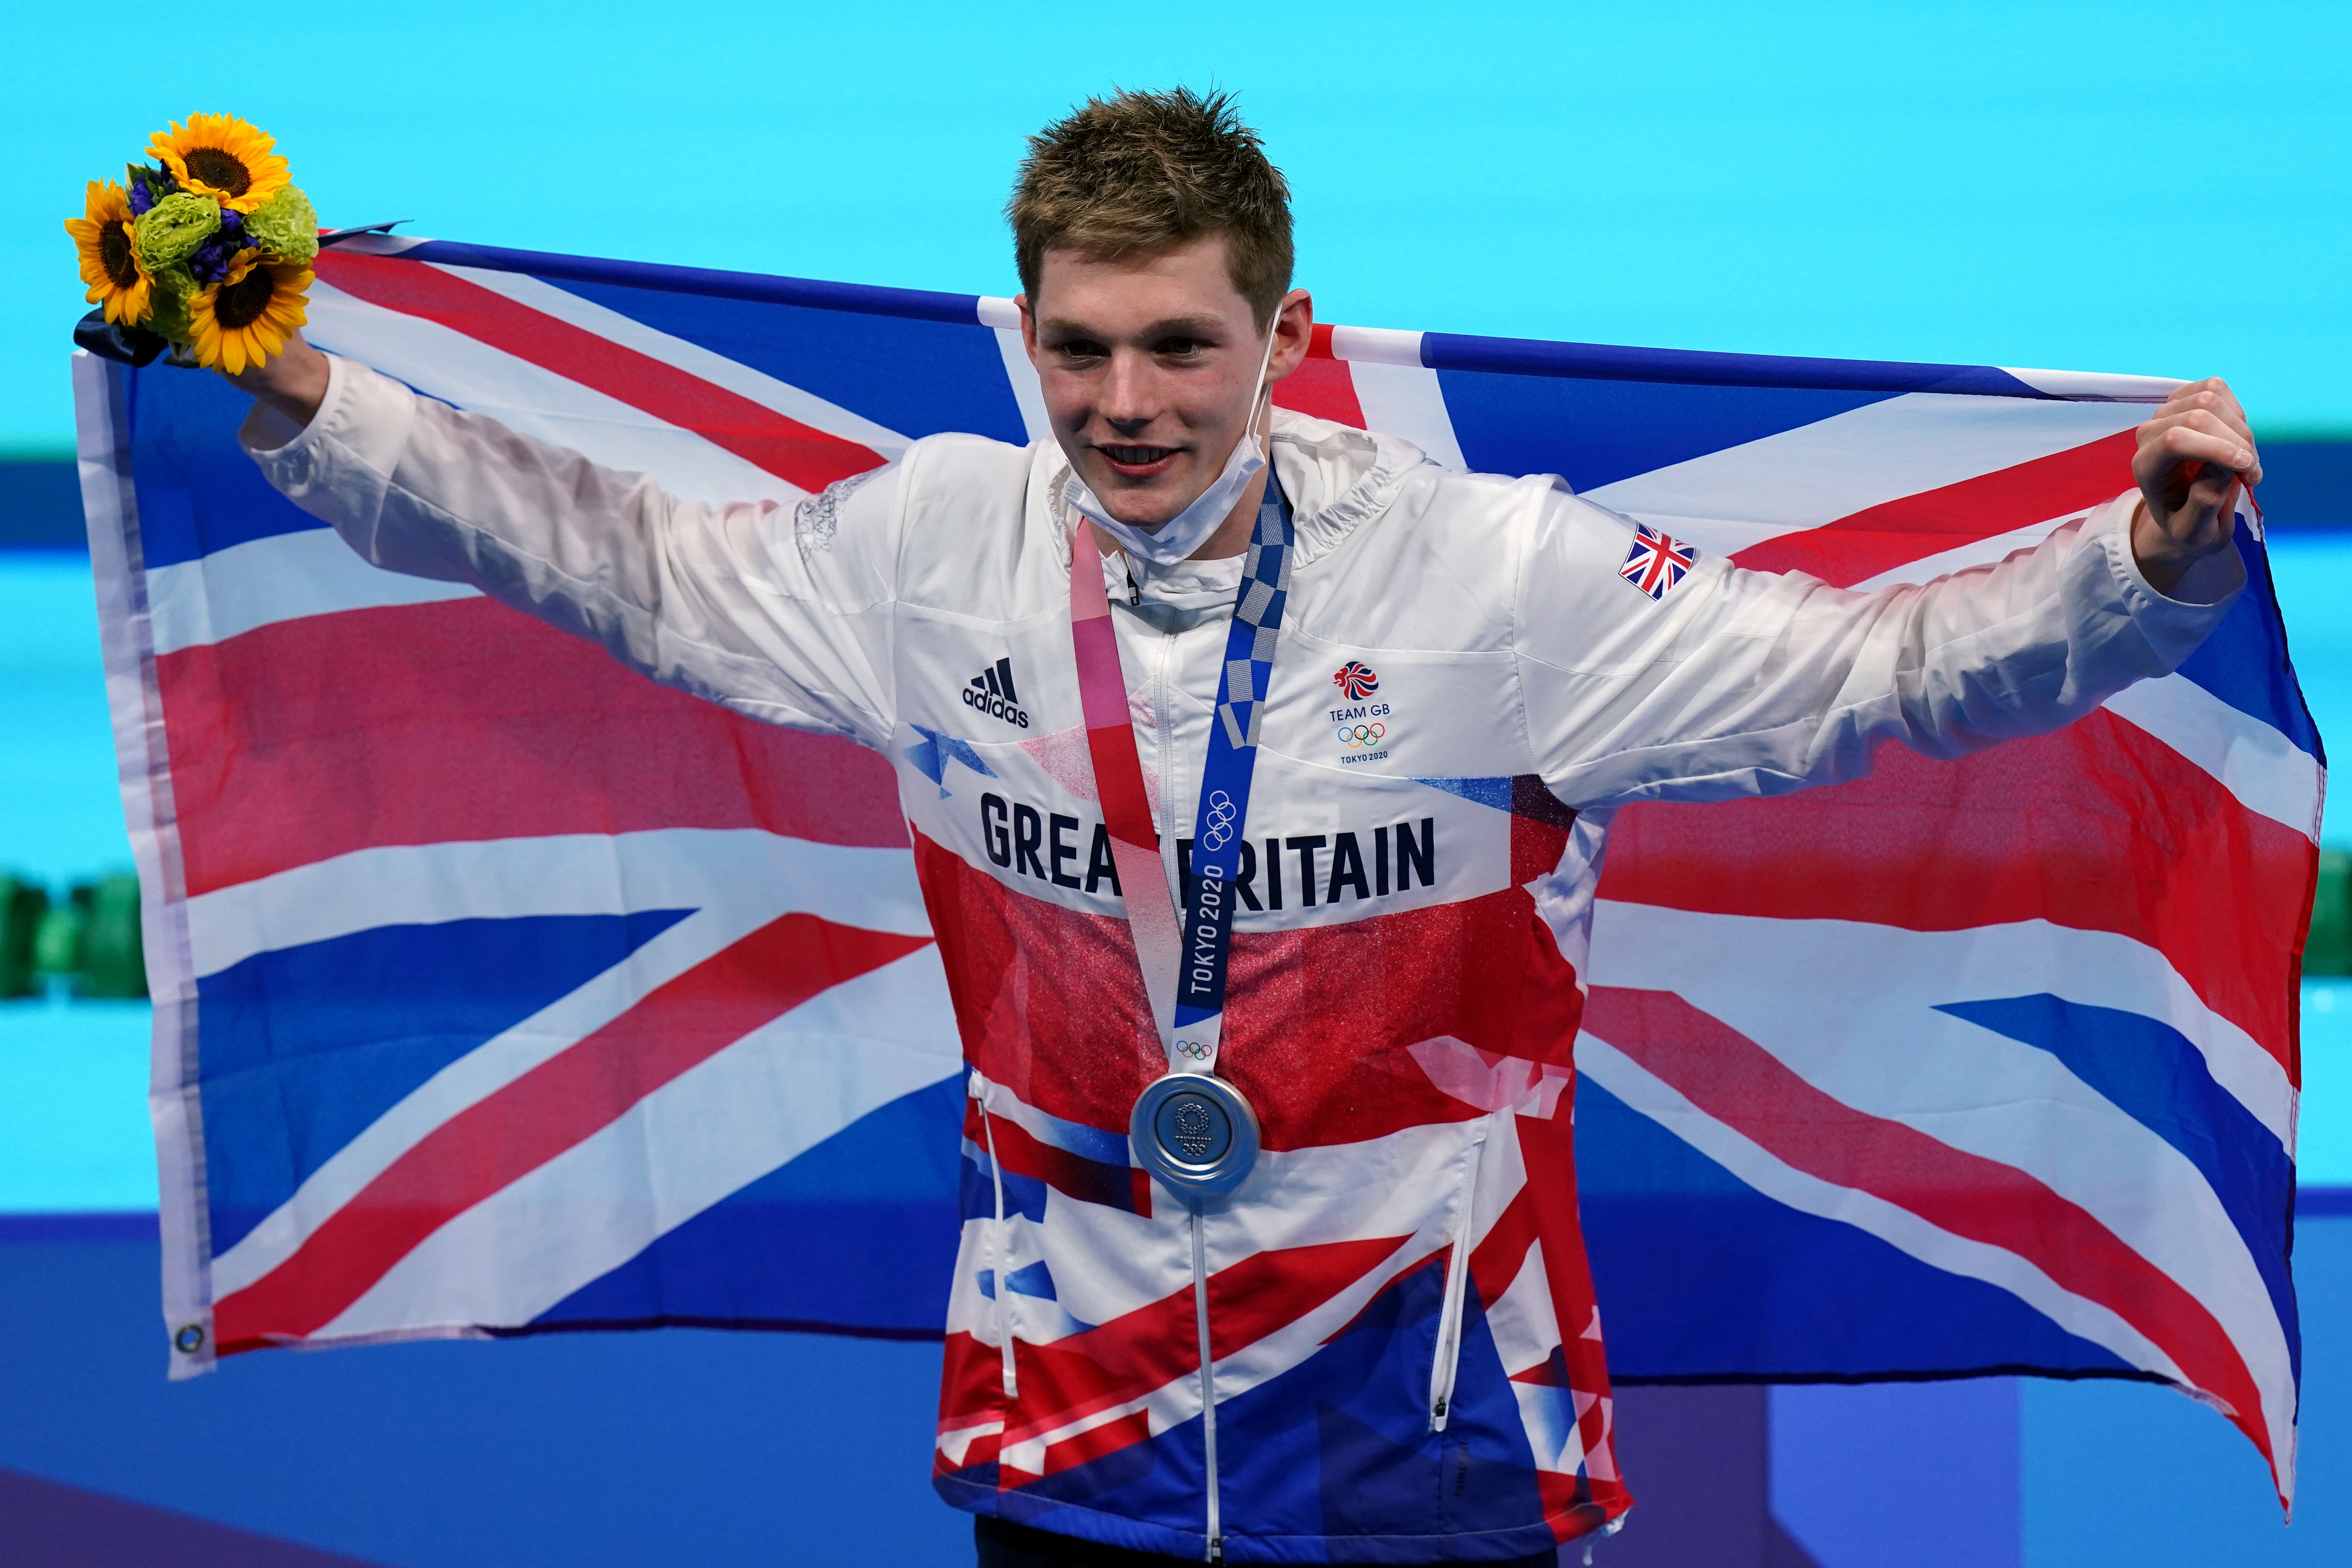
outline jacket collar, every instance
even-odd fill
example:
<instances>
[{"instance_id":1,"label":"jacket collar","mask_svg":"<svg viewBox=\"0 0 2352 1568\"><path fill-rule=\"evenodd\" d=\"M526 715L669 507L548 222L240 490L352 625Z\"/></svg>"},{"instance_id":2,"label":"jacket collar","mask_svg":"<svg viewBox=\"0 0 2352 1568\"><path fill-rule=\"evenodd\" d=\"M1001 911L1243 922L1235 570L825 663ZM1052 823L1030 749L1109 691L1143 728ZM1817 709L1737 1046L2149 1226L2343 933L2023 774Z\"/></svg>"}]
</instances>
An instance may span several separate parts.
<instances>
[{"instance_id":1,"label":"jacket collar","mask_svg":"<svg viewBox=\"0 0 2352 1568\"><path fill-rule=\"evenodd\" d=\"M1276 471L1292 505L1298 538L1298 564L1307 564L1336 549L1360 524L1385 511L1412 471L1429 461L1417 447L1398 437L1361 430L1277 407L1274 412L1272 454Z\"/></svg>"}]
</instances>

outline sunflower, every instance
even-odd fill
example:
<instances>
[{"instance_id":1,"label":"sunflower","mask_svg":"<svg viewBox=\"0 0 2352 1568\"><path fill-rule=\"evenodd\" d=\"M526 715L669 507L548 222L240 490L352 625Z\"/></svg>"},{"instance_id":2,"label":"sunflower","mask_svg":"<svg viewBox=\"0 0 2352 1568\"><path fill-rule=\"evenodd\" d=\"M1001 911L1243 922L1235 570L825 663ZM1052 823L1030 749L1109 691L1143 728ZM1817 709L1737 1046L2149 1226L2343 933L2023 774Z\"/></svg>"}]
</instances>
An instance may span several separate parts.
<instances>
[{"instance_id":1,"label":"sunflower","mask_svg":"<svg viewBox=\"0 0 2352 1568\"><path fill-rule=\"evenodd\" d=\"M77 243L81 275L89 286L86 300L103 303L107 321L135 326L151 313L152 278L138 256L133 239L134 219L124 189L110 181L88 183L85 217L65 220L65 227Z\"/></svg>"},{"instance_id":2,"label":"sunflower","mask_svg":"<svg viewBox=\"0 0 2352 1568\"><path fill-rule=\"evenodd\" d=\"M289 334L306 321L304 294L314 275L299 264L275 261L254 250L240 252L220 283L197 292L189 302L190 342L200 365L221 367L235 375L282 351Z\"/></svg>"},{"instance_id":3,"label":"sunflower","mask_svg":"<svg viewBox=\"0 0 2352 1568\"><path fill-rule=\"evenodd\" d=\"M149 153L159 159L184 189L216 198L223 205L248 214L289 181L288 160L273 152L274 139L234 116L193 114L184 129L178 122L150 139Z\"/></svg>"}]
</instances>

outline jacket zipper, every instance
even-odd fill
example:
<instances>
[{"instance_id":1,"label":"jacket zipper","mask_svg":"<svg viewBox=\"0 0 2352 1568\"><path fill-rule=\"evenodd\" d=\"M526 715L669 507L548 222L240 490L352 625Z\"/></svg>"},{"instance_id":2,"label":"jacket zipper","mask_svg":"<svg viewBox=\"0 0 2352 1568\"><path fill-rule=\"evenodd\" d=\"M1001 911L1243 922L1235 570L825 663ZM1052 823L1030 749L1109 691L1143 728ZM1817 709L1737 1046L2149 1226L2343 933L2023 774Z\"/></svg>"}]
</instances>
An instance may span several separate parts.
<instances>
[{"instance_id":1,"label":"jacket zipper","mask_svg":"<svg viewBox=\"0 0 2352 1568\"><path fill-rule=\"evenodd\" d=\"M1017 1400L1017 1375L1007 1279L1010 1251L1002 1170L993 1138L993 1120L983 1097L981 1110L987 1142L994 1195L995 1223L993 1229L992 1268L1002 1354L1002 1377L1003 1395L1008 1402Z\"/></svg>"},{"instance_id":2,"label":"jacket zipper","mask_svg":"<svg viewBox=\"0 0 2352 1568\"><path fill-rule=\"evenodd\" d=\"M1445 1430L1458 1367L1477 1177L1484 1143L1491 1127L1493 1114L1481 1119L1464 1158L1467 1167L1450 1247L1443 1304L1433 1365L1429 1405L1432 1432Z\"/></svg>"}]
</instances>

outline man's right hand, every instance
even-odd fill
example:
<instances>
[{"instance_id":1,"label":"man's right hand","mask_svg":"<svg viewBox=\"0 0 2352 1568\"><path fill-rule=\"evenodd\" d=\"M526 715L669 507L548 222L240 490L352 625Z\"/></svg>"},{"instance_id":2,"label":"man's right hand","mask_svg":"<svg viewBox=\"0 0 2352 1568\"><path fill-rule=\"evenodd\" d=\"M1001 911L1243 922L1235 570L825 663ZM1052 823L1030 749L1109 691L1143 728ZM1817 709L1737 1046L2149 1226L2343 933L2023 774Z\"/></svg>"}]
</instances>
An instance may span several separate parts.
<instances>
[{"instance_id":1,"label":"man's right hand","mask_svg":"<svg viewBox=\"0 0 2352 1568\"><path fill-rule=\"evenodd\" d=\"M233 384L299 426L307 426L323 401L331 382L328 358L306 342L299 331L289 335L283 352L235 375L223 374Z\"/></svg>"}]
</instances>

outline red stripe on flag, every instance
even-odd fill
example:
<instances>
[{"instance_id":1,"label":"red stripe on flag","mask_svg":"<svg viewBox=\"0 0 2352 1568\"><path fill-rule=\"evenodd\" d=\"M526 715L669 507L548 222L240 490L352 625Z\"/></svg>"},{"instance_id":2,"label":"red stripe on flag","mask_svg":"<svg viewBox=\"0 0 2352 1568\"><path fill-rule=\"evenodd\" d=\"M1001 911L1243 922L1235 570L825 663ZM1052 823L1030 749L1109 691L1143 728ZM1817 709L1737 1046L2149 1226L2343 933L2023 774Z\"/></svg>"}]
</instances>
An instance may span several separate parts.
<instances>
[{"instance_id":1,"label":"red stripe on flag","mask_svg":"<svg viewBox=\"0 0 2352 1568\"><path fill-rule=\"evenodd\" d=\"M485 599L342 612L281 622L157 658L187 889L191 896L363 847L571 834L608 834L670 827L757 828L829 844L902 848L908 842L889 764L851 742L760 723L630 673L599 648Z\"/></svg>"},{"instance_id":2,"label":"red stripe on flag","mask_svg":"<svg viewBox=\"0 0 2352 1568\"><path fill-rule=\"evenodd\" d=\"M1882 746L1868 779L1782 797L1690 805L1636 805L1613 826L1601 897L1718 914L1876 922L1916 931L1952 931L2037 919L2079 930L2115 932L2156 948L2210 1009L2238 1025L2298 1077L2294 1023L2301 937L2315 847L2295 830L2248 810L2212 776L2138 728L2100 710L2053 734L2018 740L1953 762L1930 761L1897 743Z\"/></svg>"},{"instance_id":3,"label":"red stripe on flag","mask_svg":"<svg viewBox=\"0 0 2352 1568\"><path fill-rule=\"evenodd\" d=\"M2079 447L1939 488L1885 502L1813 529L1790 533L1749 546L1731 557L1737 565L1765 571L1806 573L1833 585L1846 586L1967 543L2090 510L2130 486L2134 436L2127 430Z\"/></svg>"},{"instance_id":4,"label":"red stripe on flag","mask_svg":"<svg viewBox=\"0 0 2352 1568\"><path fill-rule=\"evenodd\" d=\"M346 1309L443 1225L614 1122L646 1096L769 1022L825 991L929 944L928 938L863 930L794 912L778 919L654 991L619 1017L435 1128L324 1221L278 1268L217 1304L215 1334L224 1352L312 1334Z\"/></svg>"},{"instance_id":5,"label":"red stripe on flag","mask_svg":"<svg viewBox=\"0 0 2352 1568\"><path fill-rule=\"evenodd\" d=\"M331 285L369 303L436 322L691 432L805 490L817 490L840 479L882 466L887 459L864 446L817 429L678 368L423 262L336 250L320 254L315 269Z\"/></svg>"},{"instance_id":6,"label":"red stripe on flag","mask_svg":"<svg viewBox=\"0 0 2352 1568\"><path fill-rule=\"evenodd\" d=\"M2014 1166L1965 1152L1902 1123L1859 1111L1814 1087L1759 1045L1673 993L1593 986L1584 1026L1681 1093L1706 1114L1740 1132L1788 1164L1829 1183L1879 1197L1954 1235L2009 1251L2032 1263L2063 1289L2114 1311L2171 1358L2196 1388L2228 1403L2231 1417L2268 1458L2272 1451L2260 1392L2229 1333L2201 1301L2075 1204Z\"/></svg>"},{"instance_id":7,"label":"red stripe on flag","mask_svg":"<svg viewBox=\"0 0 2352 1568\"><path fill-rule=\"evenodd\" d=\"M1367 425L1354 387L1349 364L1334 357L1331 345L1332 326L1318 323L1313 327L1308 357L1289 375L1274 384L1271 396L1276 405L1294 411L1361 429Z\"/></svg>"}]
</instances>

